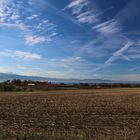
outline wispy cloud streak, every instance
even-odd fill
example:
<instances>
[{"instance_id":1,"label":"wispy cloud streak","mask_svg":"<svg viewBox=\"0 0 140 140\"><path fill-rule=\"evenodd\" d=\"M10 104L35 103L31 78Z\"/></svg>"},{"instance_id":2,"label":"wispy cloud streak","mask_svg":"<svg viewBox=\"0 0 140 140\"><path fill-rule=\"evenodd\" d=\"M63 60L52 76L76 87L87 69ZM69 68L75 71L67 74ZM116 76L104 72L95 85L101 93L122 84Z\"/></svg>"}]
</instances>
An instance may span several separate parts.
<instances>
[{"instance_id":1,"label":"wispy cloud streak","mask_svg":"<svg viewBox=\"0 0 140 140\"><path fill-rule=\"evenodd\" d=\"M73 0L72 2L67 5L64 9L65 10L70 9L72 11L72 15L74 15L75 16L77 21L81 24L86 24L90 25L99 21L99 17L97 11L97 10L95 7L94 10L90 8L88 7L90 7L90 3L89 0Z\"/></svg>"},{"instance_id":2,"label":"wispy cloud streak","mask_svg":"<svg viewBox=\"0 0 140 140\"><path fill-rule=\"evenodd\" d=\"M117 21L113 19L108 21L107 21L96 25L92 27L93 30L97 30L96 31L101 33L105 35L111 34L118 33L121 29L119 26Z\"/></svg>"},{"instance_id":3,"label":"wispy cloud streak","mask_svg":"<svg viewBox=\"0 0 140 140\"><path fill-rule=\"evenodd\" d=\"M20 30L22 34L24 34L26 44L31 46L32 45L37 45L39 44L46 43L52 39L55 36L49 36L52 34L57 34L56 27L55 25L48 20L39 18L40 15L32 12L28 12L28 9L31 8L28 4L27 7L27 9L23 8L23 3L19 1L9 0L4 0L6 1L1 0L0 7L0 26L2 26L10 28L15 28ZM41 33L41 37L40 35ZM50 37L51 39L49 39ZM35 19L37 20L34 20Z\"/></svg>"},{"instance_id":4,"label":"wispy cloud streak","mask_svg":"<svg viewBox=\"0 0 140 140\"><path fill-rule=\"evenodd\" d=\"M41 55L34 53L23 51L17 51L19 50L15 51L9 50L3 50L5 51L1 51L0 54L1 58L3 55L4 57L19 58L27 60L41 60L42 59Z\"/></svg>"},{"instance_id":5,"label":"wispy cloud streak","mask_svg":"<svg viewBox=\"0 0 140 140\"><path fill-rule=\"evenodd\" d=\"M120 49L114 53L113 54L105 63L106 64L112 64L112 62L118 59L122 58L126 60L128 60L130 59L122 54L131 47L134 43L132 40L128 40L126 44Z\"/></svg>"}]
</instances>

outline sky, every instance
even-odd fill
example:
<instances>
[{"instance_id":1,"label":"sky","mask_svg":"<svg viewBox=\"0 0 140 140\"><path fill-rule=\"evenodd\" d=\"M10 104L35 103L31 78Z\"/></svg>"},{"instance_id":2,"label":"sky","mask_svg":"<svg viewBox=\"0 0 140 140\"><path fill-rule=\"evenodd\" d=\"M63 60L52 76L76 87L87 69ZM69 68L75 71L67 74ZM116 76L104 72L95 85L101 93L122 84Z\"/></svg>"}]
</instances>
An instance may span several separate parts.
<instances>
[{"instance_id":1,"label":"sky","mask_svg":"<svg viewBox=\"0 0 140 140\"><path fill-rule=\"evenodd\" d=\"M62 78L69 79L67 78L90 79L102 79L136 81L140 81L140 0L60 0L0 0L0 73L11 73L23 75L39 76L57 78Z\"/></svg>"}]
</instances>

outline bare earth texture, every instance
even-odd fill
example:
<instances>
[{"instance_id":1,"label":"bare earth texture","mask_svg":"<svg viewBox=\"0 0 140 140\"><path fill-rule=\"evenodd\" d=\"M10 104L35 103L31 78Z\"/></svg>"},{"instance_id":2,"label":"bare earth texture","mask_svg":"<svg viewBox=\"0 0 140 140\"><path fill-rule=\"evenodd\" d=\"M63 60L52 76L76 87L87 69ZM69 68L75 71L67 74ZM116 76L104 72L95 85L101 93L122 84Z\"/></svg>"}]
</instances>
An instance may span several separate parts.
<instances>
[{"instance_id":1,"label":"bare earth texture","mask_svg":"<svg viewBox=\"0 0 140 140\"><path fill-rule=\"evenodd\" d=\"M121 88L119 89L110 89L88 90L78 90L56 91L25 93L0 93L0 139L5 140L140 140L140 88L135 88L129 89Z\"/></svg>"}]
</instances>

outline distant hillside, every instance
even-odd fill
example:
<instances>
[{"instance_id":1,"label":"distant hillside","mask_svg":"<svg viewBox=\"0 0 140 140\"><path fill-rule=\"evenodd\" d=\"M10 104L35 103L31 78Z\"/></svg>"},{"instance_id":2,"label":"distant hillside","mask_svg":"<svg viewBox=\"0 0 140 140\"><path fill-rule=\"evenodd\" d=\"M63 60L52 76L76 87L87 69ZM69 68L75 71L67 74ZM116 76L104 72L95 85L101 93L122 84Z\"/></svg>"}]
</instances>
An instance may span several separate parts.
<instances>
[{"instance_id":1,"label":"distant hillside","mask_svg":"<svg viewBox=\"0 0 140 140\"><path fill-rule=\"evenodd\" d=\"M128 83L130 82L115 81L110 80L96 79L82 79L84 80L78 79L64 79L54 78L50 78L35 76L28 76L20 75L5 73L0 73L0 82L8 80L18 79L22 80L26 80L41 81L50 81L58 83L62 82L65 83L70 83L68 84L73 83Z\"/></svg>"},{"instance_id":2,"label":"distant hillside","mask_svg":"<svg viewBox=\"0 0 140 140\"><path fill-rule=\"evenodd\" d=\"M0 81L11 80L15 79L26 80L31 80L36 81L49 80L47 78L34 76L25 76L13 74L5 73L0 73Z\"/></svg>"},{"instance_id":3,"label":"distant hillside","mask_svg":"<svg viewBox=\"0 0 140 140\"><path fill-rule=\"evenodd\" d=\"M109 80L94 79L82 79L84 80L76 79L64 79L50 78L43 77L33 76L26 76L13 74L5 73L0 73L0 81L12 80L15 79L26 80L41 81L46 81L59 82L74 83L81 83L79 82L84 83L98 83L109 82L113 82Z\"/></svg>"}]
</instances>

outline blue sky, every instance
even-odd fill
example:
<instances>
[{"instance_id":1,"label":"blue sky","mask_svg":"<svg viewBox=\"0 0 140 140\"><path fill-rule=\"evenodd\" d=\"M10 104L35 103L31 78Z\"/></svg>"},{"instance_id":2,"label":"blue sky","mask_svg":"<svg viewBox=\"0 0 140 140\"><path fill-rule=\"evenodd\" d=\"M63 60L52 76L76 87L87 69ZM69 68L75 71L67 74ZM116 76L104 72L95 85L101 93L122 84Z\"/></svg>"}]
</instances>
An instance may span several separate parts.
<instances>
[{"instance_id":1,"label":"blue sky","mask_svg":"<svg viewBox=\"0 0 140 140\"><path fill-rule=\"evenodd\" d=\"M140 0L60 0L23 0L25 1L17 0L0 0L0 72L7 73L12 73L24 75L42 76L46 77L65 78L77 78L81 79L88 78L97 78L119 80L125 80L140 81L140 7Z\"/></svg>"}]
</instances>

